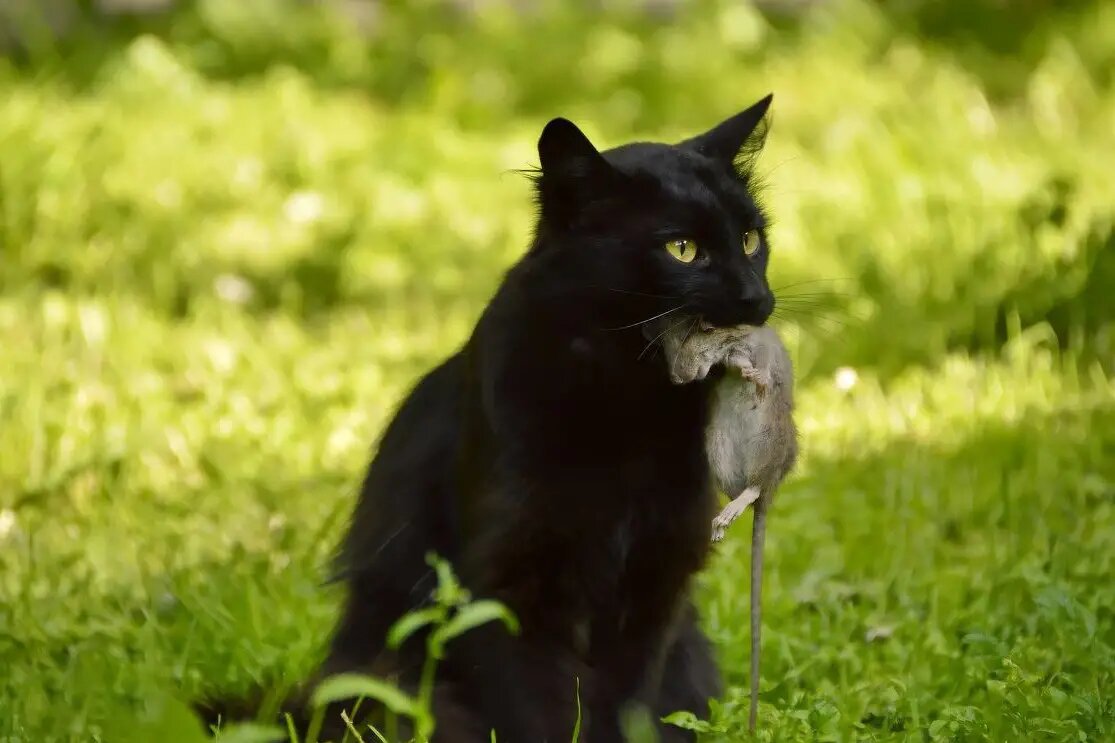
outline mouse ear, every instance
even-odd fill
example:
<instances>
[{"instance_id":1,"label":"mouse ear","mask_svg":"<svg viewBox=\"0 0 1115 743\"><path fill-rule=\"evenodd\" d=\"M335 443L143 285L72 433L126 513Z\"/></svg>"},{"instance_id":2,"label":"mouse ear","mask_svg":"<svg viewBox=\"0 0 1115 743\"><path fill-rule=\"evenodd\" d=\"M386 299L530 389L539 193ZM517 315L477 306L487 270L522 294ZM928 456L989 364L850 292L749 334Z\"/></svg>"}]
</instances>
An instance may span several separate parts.
<instances>
[{"instance_id":1,"label":"mouse ear","mask_svg":"<svg viewBox=\"0 0 1115 743\"><path fill-rule=\"evenodd\" d=\"M757 153L763 147L768 123L765 118L773 99L773 94L769 94L745 110L727 119L703 134L685 141L680 145L732 166L739 161L741 155L745 156Z\"/></svg>"}]
</instances>

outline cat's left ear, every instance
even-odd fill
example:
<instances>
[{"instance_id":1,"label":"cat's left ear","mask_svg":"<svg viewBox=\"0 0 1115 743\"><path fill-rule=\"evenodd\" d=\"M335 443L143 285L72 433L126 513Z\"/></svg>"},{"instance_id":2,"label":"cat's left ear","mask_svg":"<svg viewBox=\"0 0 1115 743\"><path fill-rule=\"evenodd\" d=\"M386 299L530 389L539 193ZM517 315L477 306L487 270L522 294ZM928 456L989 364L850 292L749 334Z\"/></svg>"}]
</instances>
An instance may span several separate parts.
<instances>
[{"instance_id":1,"label":"cat's left ear","mask_svg":"<svg viewBox=\"0 0 1115 743\"><path fill-rule=\"evenodd\" d=\"M536 181L537 192L543 218L554 224L571 225L583 214L585 205L608 197L615 189L619 174L576 125L561 117L548 122L537 144L542 171Z\"/></svg>"},{"instance_id":2,"label":"cat's left ear","mask_svg":"<svg viewBox=\"0 0 1115 743\"><path fill-rule=\"evenodd\" d=\"M695 150L715 160L721 161L730 165L735 163L741 152L757 152L762 146L766 131L766 123L764 119L773 99L773 93L768 95L745 110L722 122L707 132L683 142L682 146Z\"/></svg>"},{"instance_id":3,"label":"cat's left ear","mask_svg":"<svg viewBox=\"0 0 1115 743\"><path fill-rule=\"evenodd\" d=\"M545 176L556 179L583 179L604 176L611 172L612 168L598 150L575 124L565 118L555 118L545 126L538 143L538 149L542 171Z\"/></svg>"}]
</instances>

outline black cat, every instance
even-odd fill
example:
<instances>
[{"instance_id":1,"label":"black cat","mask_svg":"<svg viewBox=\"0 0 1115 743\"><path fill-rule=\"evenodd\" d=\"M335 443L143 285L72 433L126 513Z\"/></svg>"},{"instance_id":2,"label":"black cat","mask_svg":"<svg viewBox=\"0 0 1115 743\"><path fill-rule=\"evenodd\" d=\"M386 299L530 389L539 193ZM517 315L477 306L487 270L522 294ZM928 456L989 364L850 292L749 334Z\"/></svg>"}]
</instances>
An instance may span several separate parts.
<instances>
[{"instance_id":1,"label":"black cat","mask_svg":"<svg viewBox=\"0 0 1115 743\"><path fill-rule=\"evenodd\" d=\"M679 144L634 143L600 153L569 120L554 119L539 138L540 169L536 176L539 215L532 247L507 275L464 347L418 382L383 435L336 563L349 594L322 673L368 670L413 682L424 646L419 636L397 653L384 648L385 635L396 618L428 601L435 579L425 557L431 550L449 559L474 595L500 599L519 617L523 632L514 637L496 622L453 640L437 676L438 741L488 741L494 728L501 743L569 742L574 724L577 681L584 710L584 741L621 741L619 712L630 701L646 702L659 715L682 709L704 715L719 686L718 674L688 598L690 579L705 561L715 505L704 448L709 382L673 386L647 329L675 317L698 317L711 325L764 324L775 304L765 277L768 255L763 214L755 199L751 162L762 142L770 96L704 134ZM666 740L688 740L687 733L663 727Z\"/></svg>"}]
</instances>

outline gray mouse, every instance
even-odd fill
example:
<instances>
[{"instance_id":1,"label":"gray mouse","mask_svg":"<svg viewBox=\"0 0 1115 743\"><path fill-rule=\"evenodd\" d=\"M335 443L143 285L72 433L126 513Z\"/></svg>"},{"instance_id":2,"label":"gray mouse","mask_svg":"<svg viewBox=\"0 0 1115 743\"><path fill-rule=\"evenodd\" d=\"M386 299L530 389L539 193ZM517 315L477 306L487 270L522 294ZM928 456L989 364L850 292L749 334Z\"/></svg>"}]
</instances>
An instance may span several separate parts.
<instances>
[{"instance_id":1,"label":"gray mouse","mask_svg":"<svg viewBox=\"0 0 1115 743\"><path fill-rule=\"evenodd\" d=\"M706 448L711 471L718 487L733 498L713 521L712 541L721 541L727 528L750 505L754 504L751 555L751 641L749 730L754 731L757 717L761 634L761 592L766 512L775 490L797 461L797 431L793 418L793 371L788 352L776 332L772 328L746 326L714 328L703 325L695 330L696 323L682 323L669 326L660 336L673 383L682 384L705 378L714 365L723 364L726 373L716 383L706 435Z\"/></svg>"}]
</instances>

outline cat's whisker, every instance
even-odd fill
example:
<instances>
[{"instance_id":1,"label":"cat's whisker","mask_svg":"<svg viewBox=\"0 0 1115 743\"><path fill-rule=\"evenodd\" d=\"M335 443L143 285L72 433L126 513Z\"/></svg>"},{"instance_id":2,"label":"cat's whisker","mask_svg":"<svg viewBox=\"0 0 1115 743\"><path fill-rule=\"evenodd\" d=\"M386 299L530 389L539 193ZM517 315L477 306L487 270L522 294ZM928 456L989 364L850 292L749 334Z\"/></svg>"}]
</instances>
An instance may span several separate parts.
<instances>
[{"instance_id":1,"label":"cat's whisker","mask_svg":"<svg viewBox=\"0 0 1115 743\"><path fill-rule=\"evenodd\" d=\"M807 314L828 312L833 314L841 309L830 305L821 305L809 303L788 303L778 302L775 306L775 311L793 312Z\"/></svg>"},{"instance_id":2,"label":"cat's whisker","mask_svg":"<svg viewBox=\"0 0 1115 743\"><path fill-rule=\"evenodd\" d=\"M784 287L772 290L776 296L810 296L817 295L840 296L845 296L851 293L838 288L828 287L809 287L796 286L792 287Z\"/></svg>"},{"instance_id":3,"label":"cat's whisker","mask_svg":"<svg viewBox=\"0 0 1115 743\"><path fill-rule=\"evenodd\" d=\"M611 331L617 331L631 328L643 325L647 323L665 316L682 309L687 305L681 304L671 309L648 318L641 321L618 327L612 328L605 328L602 330Z\"/></svg>"},{"instance_id":4,"label":"cat's whisker","mask_svg":"<svg viewBox=\"0 0 1115 743\"><path fill-rule=\"evenodd\" d=\"M688 318L684 318L675 322L653 338L644 347L636 359L641 360L646 351L652 347L661 337L672 330L676 327L686 322Z\"/></svg>"},{"instance_id":5,"label":"cat's whisker","mask_svg":"<svg viewBox=\"0 0 1115 743\"><path fill-rule=\"evenodd\" d=\"M623 294L628 295L662 299L678 299L682 297L676 295L663 295L646 293L590 284L590 287Z\"/></svg>"},{"instance_id":6,"label":"cat's whisker","mask_svg":"<svg viewBox=\"0 0 1115 743\"><path fill-rule=\"evenodd\" d=\"M671 369L676 365L677 358L693 331L698 324L699 320L694 318L682 339L681 343L680 343L674 357L670 362Z\"/></svg>"},{"instance_id":7,"label":"cat's whisker","mask_svg":"<svg viewBox=\"0 0 1115 743\"><path fill-rule=\"evenodd\" d=\"M800 296L776 297L776 306L815 306L842 307L847 305L847 298L827 295L817 295L815 296Z\"/></svg>"},{"instance_id":8,"label":"cat's whisker","mask_svg":"<svg viewBox=\"0 0 1115 743\"><path fill-rule=\"evenodd\" d=\"M812 310L834 312L846 312L850 309L834 302L828 302L812 299L806 299L804 300L799 300L779 301L775 302L775 309L781 309L802 310L807 311Z\"/></svg>"},{"instance_id":9,"label":"cat's whisker","mask_svg":"<svg viewBox=\"0 0 1115 743\"><path fill-rule=\"evenodd\" d=\"M849 282L853 281L853 277L840 277L836 278L829 278L806 280L792 283L773 288L773 292L777 293L794 287L824 283Z\"/></svg>"},{"instance_id":10,"label":"cat's whisker","mask_svg":"<svg viewBox=\"0 0 1115 743\"><path fill-rule=\"evenodd\" d=\"M837 276L833 277L829 277L826 279L806 279L792 283L785 283L777 289L788 289L792 287L803 287L809 283L835 283L838 281L854 281L856 277L848 276Z\"/></svg>"},{"instance_id":11,"label":"cat's whisker","mask_svg":"<svg viewBox=\"0 0 1115 743\"><path fill-rule=\"evenodd\" d=\"M770 176L783 166L801 158L798 156L790 156L776 163L765 169L765 171L761 176L765 178Z\"/></svg>"},{"instance_id":12,"label":"cat's whisker","mask_svg":"<svg viewBox=\"0 0 1115 743\"><path fill-rule=\"evenodd\" d=\"M844 313L847 309L836 304L824 302L803 302L799 303L789 302L777 302L776 308L789 310L806 312L831 313Z\"/></svg>"},{"instance_id":13,"label":"cat's whisker","mask_svg":"<svg viewBox=\"0 0 1115 743\"><path fill-rule=\"evenodd\" d=\"M780 320L793 323L800 326L818 325L830 330L835 328L846 329L850 324L838 318L817 314L786 312L781 312L775 311L772 316Z\"/></svg>"},{"instance_id":14,"label":"cat's whisker","mask_svg":"<svg viewBox=\"0 0 1115 743\"><path fill-rule=\"evenodd\" d=\"M777 296L776 299L777 302L823 302L828 301L835 302L843 297L836 295L832 295L820 293L813 295L799 295Z\"/></svg>"},{"instance_id":15,"label":"cat's whisker","mask_svg":"<svg viewBox=\"0 0 1115 743\"><path fill-rule=\"evenodd\" d=\"M836 298L818 297L801 297L799 298L780 298L776 299L776 306L806 306L831 307L835 308L847 306L847 302Z\"/></svg>"},{"instance_id":16,"label":"cat's whisker","mask_svg":"<svg viewBox=\"0 0 1115 743\"><path fill-rule=\"evenodd\" d=\"M811 292L775 294L776 301L796 301L800 300L813 301L828 301L835 302L850 299L851 295L843 293L835 292L822 291L820 292Z\"/></svg>"}]
</instances>

